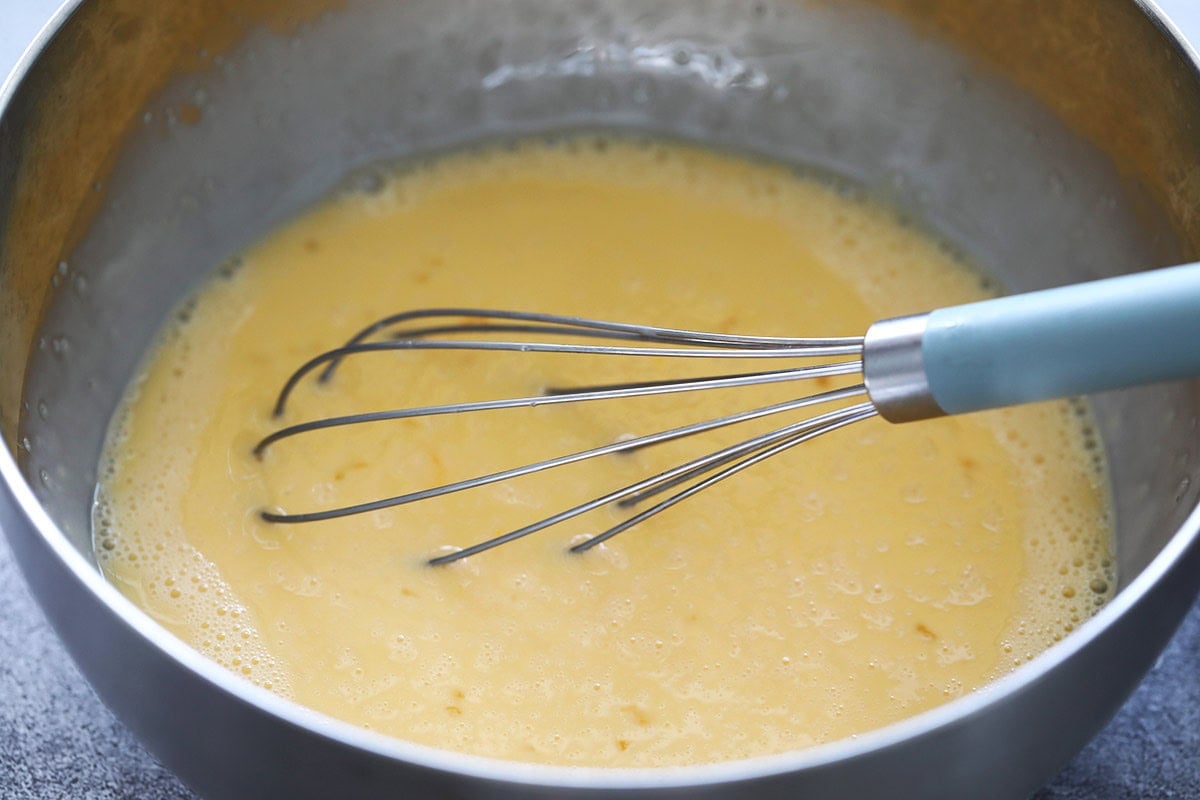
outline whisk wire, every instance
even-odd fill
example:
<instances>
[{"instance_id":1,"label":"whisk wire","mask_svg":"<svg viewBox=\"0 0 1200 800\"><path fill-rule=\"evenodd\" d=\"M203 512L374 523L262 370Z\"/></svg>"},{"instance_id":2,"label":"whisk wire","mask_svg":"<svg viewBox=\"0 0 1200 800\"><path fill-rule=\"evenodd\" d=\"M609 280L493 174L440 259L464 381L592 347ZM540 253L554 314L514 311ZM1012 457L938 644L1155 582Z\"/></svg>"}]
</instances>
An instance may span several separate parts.
<instances>
[{"instance_id":1,"label":"whisk wire","mask_svg":"<svg viewBox=\"0 0 1200 800\"><path fill-rule=\"evenodd\" d=\"M796 410L808 406L845 400L864 394L865 388L860 385L791 400L659 432L616 442L590 449L434 487L378 500L315 512L299 513L284 513L265 510L260 513L266 521L278 523L299 523L321 521L375 511L441 496L527 475L593 458L640 448L775 414Z\"/></svg>"},{"instance_id":2,"label":"whisk wire","mask_svg":"<svg viewBox=\"0 0 1200 800\"><path fill-rule=\"evenodd\" d=\"M403 341L414 341L433 335L487 332L531 333L653 342L716 348L731 348L741 352L758 349L795 351L790 355L827 356L861 355L863 337L770 337L700 331L597 320L554 314L468 308L437 308L412 310L384 317L358 331L342 347L329 351L311 359L294 372L285 384L275 405L275 416L281 415L288 395L303 376L322 364L326 365L318 382L327 383L344 357L358 353L394 349L413 349L411 345L396 347L359 347L376 334L409 322L442 318L489 320L506 320L504 323L460 323L394 331L391 338ZM616 355L652 355L641 348L634 354L627 350L599 348L588 352ZM513 341L508 347L499 347L463 348L455 349L504 349L532 351ZM685 350L657 354L677 357L686 355ZM554 352L582 352L565 348ZM764 357L785 357L781 352Z\"/></svg>"},{"instance_id":3,"label":"whisk wire","mask_svg":"<svg viewBox=\"0 0 1200 800\"><path fill-rule=\"evenodd\" d=\"M837 410L787 426L719 450L552 515L538 521L464 549L430 559L427 563L434 566L447 564L505 544L643 491L663 481L672 480L683 474L698 474L716 463L727 461L730 456L739 457L776 443L785 443L797 438L789 447L855 421L874 415L874 409L868 403ZM760 456L727 468L703 482L704 486L710 485L788 447L776 446ZM575 552L581 552L633 526L637 522L626 520L613 528L570 549ZM641 513L634 518L639 522L664 510L700 490L693 487Z\"/></svg>"},{"instance_id":4,"label":"whisk wire","mask_svg":"<svg viewBox=\"0 0 1200 800\"><path fill-rule=\"evenodd\" d=\"M873 417L878 413L869 402L831 413L830 419L814 429L804 428L798 432L794 431L780 442L740 461L695 484L648 509L618 524L599 534L569 548L571 552L580 553L598 545L682 501L747 468L793 447L840 428ZM677 477L664 482L658 486L625 499L621 504L648 497L675 486L698 474L711 470L716 465L706 465L693 468ZM718 463L723 464L745 455L743 451L736 454L721 458Z\"/></svg>"},{"instance_id":5,"label":"whisk wire","mask_svg":"<svg viewBox=\"0 0 1200 800\"><path fill-rule=\"evenodd\" d=\"M313 420L284 427L266 436L255 445L253 454L260 458L271 445L283 439L313 431L349 425L432 416L523 407L534 407L603 399L622 399L631 397L748 386L855 374L861 370L859 362L841 362L832 364L808 366L782 370L712 377L622 384L573 390L558 388L541 395L506 399L456 403L411 408L359 413Z\"/></svg>"},{"instance_id":6,"label":"whisk wire","mask_svg":"<svg viewBox=\"0 0 1200 800\"><path fill-rule=\"evenodd\" d=\"M283 427L260 439L252 452L259 458L279 440L318 430L387 420L738 387L843 376L862 373L863 337L794 338L739 335L611 322L551 314L459 308L413 310L385 317L360 330L343 345L308 359L287 378L277 398L273 416L281 417L294 390L305 377L319 368L318 383L328 382L344 359L360 354L412 350L442 350L681 358L828 358L851 355L855 360L735 374L546 389L541 395L359 413L306 421ZM614 502L626 508L695 480L691 486L570 549L583 552L712 485L790 447L877 413L870 402L841 407L723 448L476 545L431 559L430 564L450 563L528 535ZM867 394L866 386L858 384L715 418L434 487L342 507L301 513L262 510L262 519L278 523L314 522L376 511L470 489L609 454L628 451L814 405L847 401ZM478 334L532 335L543 337L537 341L443 338ZM554 341L552 337L607 339L621 344L587 344L576 341ZM386 341L367 340L387 334Z\"/></svg>"}]
</instances>

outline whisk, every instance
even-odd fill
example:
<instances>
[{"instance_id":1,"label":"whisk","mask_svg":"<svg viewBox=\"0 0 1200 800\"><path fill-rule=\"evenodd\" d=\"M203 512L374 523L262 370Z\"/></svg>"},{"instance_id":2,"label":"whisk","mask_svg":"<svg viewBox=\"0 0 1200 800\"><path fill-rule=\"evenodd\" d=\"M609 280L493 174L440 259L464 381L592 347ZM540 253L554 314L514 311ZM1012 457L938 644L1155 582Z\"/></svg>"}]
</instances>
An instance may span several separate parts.
<instances>
[{"instance_id":1,"label":"whisk","mask_svg":"<svg viewBox=\"0 0 1200 800\"><path fill-rule=\"evenodd\" d=\"M537 313L457 308L413 310L387 317L363 329L342 346L317 355L299 367L284 384L273 410L278 418L301 379L320 369L318 381L329 382L342 359L371 352L432 349L571 353L623 357L747 359L814 358L822 363L736 374L548 390L542 395L369 412L314 420L284 427L263 438L253 449L258 457L280 440L321 429L399 419L857 375L859 383L451 483L343 507L298 513L264 510L261 518L273 523L315 522L411 503L610 454L640 448L778 414L824 405L837 407L709 453L520 528L429 560L430 565L446 564L526 536L611 503L630 507L675 490L652 506L569 548L573 552L585 551L725 479L783 451L875 415L899 423L1200 375L1200 263L988 300L875 322L862 337L808 338L764 337L692 331ZM464 335L521 334L542 337L539 341L446 338ZM611 340L621 344L585 344L580 339Z\"/></svg>"}]
</instances>

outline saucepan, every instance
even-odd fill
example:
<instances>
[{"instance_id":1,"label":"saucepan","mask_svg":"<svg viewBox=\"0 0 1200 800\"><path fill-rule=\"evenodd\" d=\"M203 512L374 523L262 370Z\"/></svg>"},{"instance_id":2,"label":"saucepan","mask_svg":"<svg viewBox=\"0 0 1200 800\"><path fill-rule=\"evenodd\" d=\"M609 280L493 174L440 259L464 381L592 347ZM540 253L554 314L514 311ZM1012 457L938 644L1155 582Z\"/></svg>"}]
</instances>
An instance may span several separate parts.
<instances>
[{"instance_id":1,"label":"saucepan","mask_svg":"<svg viewBox=\"0 0 1200 800\"><path fill-rule=\"evenodd\" d=\"M103 432L123 388L165 314L219 262L370 165L490 139L582 129L633 130L776 159L861 189L934 231L1012 290L1026 290L1200 259L1200 78L1195 61L1151 5L1127 0L487 0L218 0L204 3L78 0L59 13L57 27L0 95L0 473L0 518L27 581L70 652L98 693L149 749L202 795L213 797L582 797L587 795L1022 798L1048 778L1102 726L1152 664L1200 587L1200 381L1160 385L1093 398L1113 481L1120 589L1109 605L1050 650L989 687L907 721L846 741L747 761L656 770L569 769L503 762L421 747L339 723L250 685L185 647L103 580L91 553L89 517Z\"/></svg>"}]
</instances>

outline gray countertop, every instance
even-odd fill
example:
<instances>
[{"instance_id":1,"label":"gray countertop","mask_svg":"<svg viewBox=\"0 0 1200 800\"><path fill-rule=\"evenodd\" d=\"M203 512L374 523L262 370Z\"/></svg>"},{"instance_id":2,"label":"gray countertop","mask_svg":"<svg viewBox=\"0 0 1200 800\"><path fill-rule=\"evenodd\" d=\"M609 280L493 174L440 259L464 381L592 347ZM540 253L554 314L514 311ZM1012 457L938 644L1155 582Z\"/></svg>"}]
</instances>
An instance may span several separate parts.
<instances>
[{"instance_id":1,"label":"gray countertop","mask_svg":"<svg viewBox=\"0 0 1200 800\"><path fill-rule=\"evenodd\" d=\"M104 707L75 668L28 593L5 540L0 537L0 800L46 800L50 798L85 798L97 800L170 800L195 797L170 772L156 762ZM1200 603L1196 604L1159 662L1108 726L1049 784L1034 795L1040 800L1064 798L1119 800L1138 798L1174 798L1200 800ZM0 0L0 75L6 74L57 4L59 0ZM1200 0L1161 0L1160 4L1193 41L1200 41Z\"/></svg>"}]
</instances>

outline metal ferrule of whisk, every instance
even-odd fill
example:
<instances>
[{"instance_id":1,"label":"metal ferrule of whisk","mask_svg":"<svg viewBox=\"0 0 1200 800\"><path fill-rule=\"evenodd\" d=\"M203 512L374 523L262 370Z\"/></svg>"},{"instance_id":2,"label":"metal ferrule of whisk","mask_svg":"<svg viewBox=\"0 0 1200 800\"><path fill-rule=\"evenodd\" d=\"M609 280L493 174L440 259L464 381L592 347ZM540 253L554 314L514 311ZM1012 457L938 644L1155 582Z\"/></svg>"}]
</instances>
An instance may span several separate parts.
<instances>
[{"instance_id":1,"label":"metal ferrule of whisk","mask_svg":"<svg viewBox=\"0 0 1200 800\"><path fill-rule=\"evenodd\" d=\"M822 363L709 377L550 390L539 396L369 412L309 421L283 427L261 440L253 450L258 457L282 439L325 428L415 417L704 390L861 374L860 383L609 444L539 462L346 507L294 513L263 510L262 518L273 523L313 522L392 507L510 479L588 459L694 435L751 420L823 405L833 408L710 453L525 526L429 561L437 565L459 560L611 504L632 507L665 496L616 525L570 548L579 553L778 453L874 415L898 423L1200 375L1200 263L983 301L875 322L862 337L806 338L744 336L609 322L548 314L456 308L409 311L380 320L361 330L343 346L318 355L299 367L284 385L274 408L278 418L301 380L319 369L319 381L329 381L342 359L372 352L433 349L571 353L602 356L731 359L820 358ZM462 339L458 336L534 335L537 340ZM618 344L579 344L588 338L622 342Z\"/></svg>"}]
</instances>

